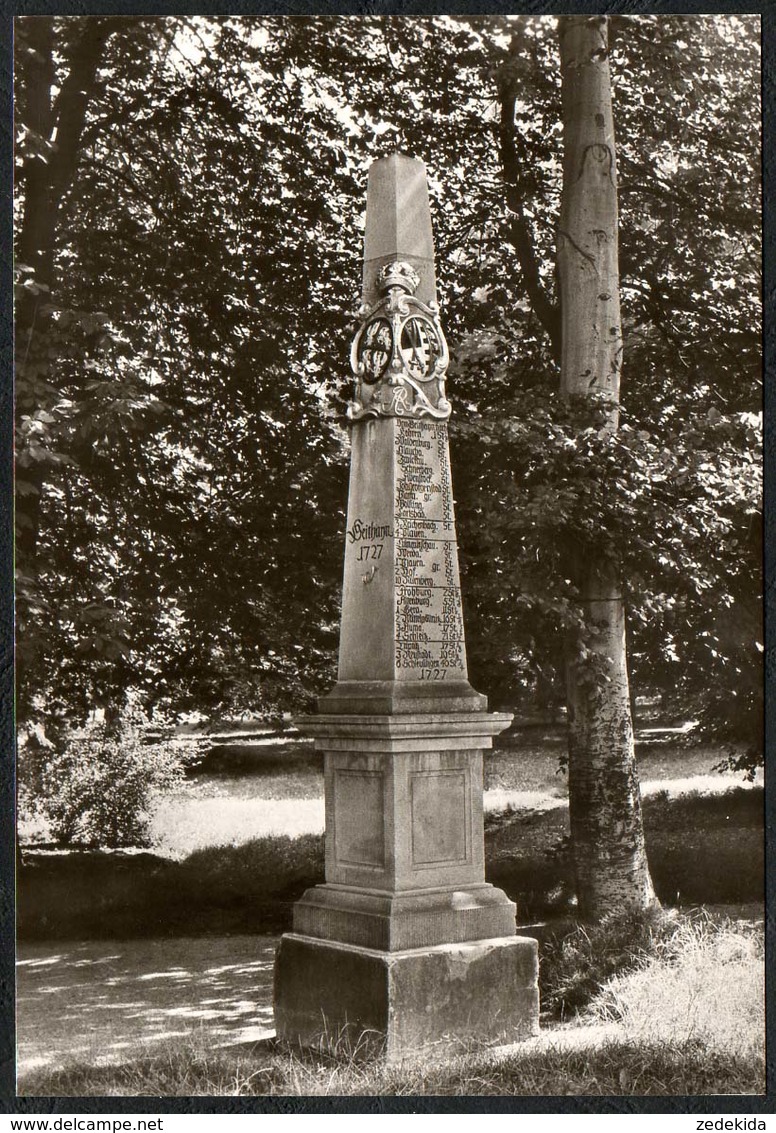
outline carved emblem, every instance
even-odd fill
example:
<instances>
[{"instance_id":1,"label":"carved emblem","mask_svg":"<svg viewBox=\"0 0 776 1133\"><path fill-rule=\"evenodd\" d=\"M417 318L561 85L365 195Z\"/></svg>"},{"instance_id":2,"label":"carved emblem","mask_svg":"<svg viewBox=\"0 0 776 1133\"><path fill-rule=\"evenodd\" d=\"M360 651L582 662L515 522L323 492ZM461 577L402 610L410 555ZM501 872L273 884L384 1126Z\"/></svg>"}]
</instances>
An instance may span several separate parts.
<instances>
[{"instance_id":1,"label":"carved emblem","mask_svg":"<svg viewBox=\"0 0 776 1133\"><path fill-rule=\"evenodd\" d=\"M356 378L355 398L348 408L348 417L355 422L367 416L390 416L448 418L451 407L445 396L444 377L449 361L448 349L440 323L436 303L424 304L413 295L421 280L409 262L397 261L383 266L377 283L383 297L372 307L361 308L363 321L354 339L351 350L351 365Z\"/></svg>"}]
</instances>

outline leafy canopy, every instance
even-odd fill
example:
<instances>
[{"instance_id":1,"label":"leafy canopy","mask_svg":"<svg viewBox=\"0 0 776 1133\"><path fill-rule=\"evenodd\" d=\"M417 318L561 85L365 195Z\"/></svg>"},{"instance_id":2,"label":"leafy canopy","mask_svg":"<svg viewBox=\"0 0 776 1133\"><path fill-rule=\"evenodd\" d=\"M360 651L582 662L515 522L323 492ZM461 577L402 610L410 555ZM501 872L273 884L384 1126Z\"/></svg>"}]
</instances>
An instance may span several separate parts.
<instances>
[{"instance_id":1,"label":"leafy canopy","mask_svg":"<svg viewBox=\"0 0 776 1133\"><path fill-rule=\"evenodd\" d=\"M18 456L20 710L83 717L94 704L116 704L134 687L150 709L279 715L333 682L347 463L342 407L360 264L366 168L395 148L424 159L430 174L443 320L455 353L451 373L453 466L464 576L467 641L473 681L500 704L558 695L559 631L582 617L566 564L574 532L616 549L625 566L635 692L662 692L738 737L757 734L759 691L759 61L756 17L612 17L612 58L619 171L624 353L621 430L615 438L555 399L558 370L512 245L498 150L498 83L506 72L518 83L519 188L541 288L552 299L561 151L558 68L552 18L21 18L17 26ZM64 132L70 79L83 72L87 48L96 60L79 134Z\"/></svg>"}]
</instances>

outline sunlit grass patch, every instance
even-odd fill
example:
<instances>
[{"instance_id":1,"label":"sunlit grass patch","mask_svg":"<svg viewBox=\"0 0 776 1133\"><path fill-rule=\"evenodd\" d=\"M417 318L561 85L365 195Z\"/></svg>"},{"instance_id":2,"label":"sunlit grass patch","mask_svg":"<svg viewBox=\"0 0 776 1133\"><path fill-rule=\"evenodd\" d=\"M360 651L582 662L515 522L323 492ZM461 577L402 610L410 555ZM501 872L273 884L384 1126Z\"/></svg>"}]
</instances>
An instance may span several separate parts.
<instances>
[{"instance_id":1,"label":"sunlit grass patch","mask_svg":"<svg viewBox=\"0 0 776 1133\"><path fill-rule=\"evenodd\" d=\"M716 1004L743 1036L759 1025L761 1042L764 1023L764 968L762 927L755 923L722 918L715 920L702 908L685 914L676 910L656 908L643 912L628 912L608 917L596 925L568 924L547 937L541 946L540 983L544 1018L568 1019L585 1014L600 1021L628 1024L627 1033L648 1040L655 1038L708 1039L710 1023L717 1018ZM693 1016L697 1021L696 1030L686 1025ZM660 1017L667 1023L661 1030Z\"/></svg>"},{"instance_id":2,"label":"sunlit grass patch","mask_svg":"<svg viewBox=\"0 0 776 1133\"><path fill-rule=\"evenodd\" d=\"M540 981L541 1003L544 1017L562 1020L572 1018L589 1006L609 980L622 973L634 970L642 960L654 954L660 940L673 935L679 919L676 914L657 908L642 912L628 912L607 917L599 924L568 923L546 937L540 951Z\"/></svg>"},{"instance_id":3,"label":"sunlit grass patch","mask_svg":"<svg viewBox=\"0 0 776 1133\"><path fill-rule=\"evenodd\" d=\"M52 1071L36 1069L19 1077L16 1090L19 1096L54 1096L67 1097L90 1096L235 1096L271 1092L273 1065L271 1059L257 1058L254 1053L229 1051L220 1046L205 1030L177 1039L171 1038L150 1050L142 1045L128 1052L120 1063L87 1064L72 1062Z\"/></svg>"},{"instance_id":4,"label":"sunlit grass patch","mask_svg":"<svg viewBox=\"0 0 776 1133\"><path fill-rule=\"evenodd\" d=\"M680 920L674 931L656 944L656 955L639 958L634 971L612 977L591 1002L589 1011L595 1018L620 1023L628 1040L639 1042L701 1042L706 1049L728 1057L762 1063L765 1037L764 960L762 938L729 923L718 926L706 919Z\"/></svg>"},{"instance_id":5,"label":"sunlit grass patch","mask_svg":"<svg viewBox=\"0 0 776 1133\"><path fill-rule=\"evenodd\" d=\"M156 852L179 859L192 852L225 845L239 845L263 837L299 837L322 833L324 829L324 804L322 794L318 798L287 798L233 797L227 794L211 797L205 796L171 797L161 800L153 814L150 825L151 836Z\"/></svg>"}]
</instances>

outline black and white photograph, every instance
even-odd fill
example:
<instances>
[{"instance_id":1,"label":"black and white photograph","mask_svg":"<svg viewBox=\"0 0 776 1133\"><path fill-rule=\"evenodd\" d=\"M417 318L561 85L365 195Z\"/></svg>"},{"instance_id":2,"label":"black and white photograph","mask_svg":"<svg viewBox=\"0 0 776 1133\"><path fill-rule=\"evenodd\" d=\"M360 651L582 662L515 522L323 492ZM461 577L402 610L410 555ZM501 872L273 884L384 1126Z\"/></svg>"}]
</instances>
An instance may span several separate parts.
<instances>
[{"instance_id":1,"label":"black and white photograph","mask_svg":"<svg viewBox=\"0 0 776 1133\"><path fill-rule=\"evenodd\" d=\"M754 14L379 15L17 15L13 23L14 171L16 926L16 1096L21 1099L342 1098L472 1099L631 1098L752 1098L765 1094L765 982L761 16Z\"/></svg>"}]
</instances>

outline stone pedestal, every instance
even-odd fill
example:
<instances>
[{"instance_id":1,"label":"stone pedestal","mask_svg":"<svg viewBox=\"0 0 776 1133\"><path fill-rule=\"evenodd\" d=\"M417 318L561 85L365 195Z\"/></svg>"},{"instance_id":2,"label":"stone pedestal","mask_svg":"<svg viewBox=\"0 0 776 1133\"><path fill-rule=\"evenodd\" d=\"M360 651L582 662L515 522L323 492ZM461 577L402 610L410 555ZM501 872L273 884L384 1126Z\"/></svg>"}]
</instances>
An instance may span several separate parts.
<instances>
[{"instance_id":1,"label":"stone pedestal","mask_svg":"<svg viewBox=\"0 0 776 1133\"><path fill-rule=\"evenodd\" d=\"M537 975L536 942L514 936L390 952L319 940L294 933L284 935L278 953L275 978L278 1035L303 1045L344 1052L360 1051L381 1053L391 1063L421 1052L425 1055L452 1052L477 1042L508 1043L529 1037L537 1032Z\"/></svg>"},{"instance_id":2,"label":"stone pedestal","mask_svg":"<svg viewBox=\"0 0 776 1133\"><path fill-rule=\"evenodd\" d=\"M324 752L326 808L326 883L307 891L294 908L293 932L282 938L276 969L276 1026L279 1037L306 1045L338 1046L345 1036L351 1050L365 1035L392 1060L436 1044L442 1049L463 1041L508 1042L536 1033L538 1022L536 941L515 936L515 906L502 891L485 882L482 798L482 753L512 717L483 711L440 714L314 716L298 722Z\"/></svg>"}]
</instances>

